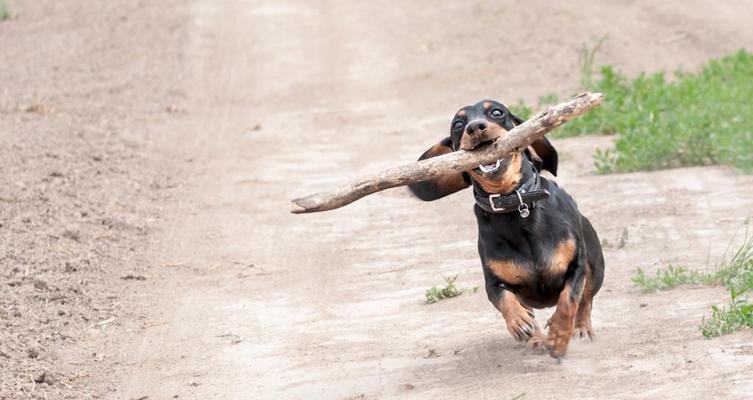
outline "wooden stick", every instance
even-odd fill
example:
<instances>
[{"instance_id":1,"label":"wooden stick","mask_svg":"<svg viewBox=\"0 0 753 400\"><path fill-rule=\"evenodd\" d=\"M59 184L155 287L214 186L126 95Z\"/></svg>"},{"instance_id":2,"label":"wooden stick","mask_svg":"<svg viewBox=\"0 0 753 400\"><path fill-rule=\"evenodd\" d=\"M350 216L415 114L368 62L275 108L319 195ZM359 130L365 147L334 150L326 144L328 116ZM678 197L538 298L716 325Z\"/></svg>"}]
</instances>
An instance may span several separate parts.
<instances>
[{"instance_id":1,"label":"wooden stick","mask_svg":"<svg viewBox=\"0 0 753 400\"><path fill-rule=\"evenodd\" d=\"M459 150L451 153L408 164L387 169L377 173L340 186L331 191L321 192L291 201L291 212L295 214L325 211L345 206L363 197L386 189L422 181L441 175L466 171L475 168L479 165L493 162L509 154L520 152L548 132L568 121L600 105L603 98L603 94L586 92L536 115L499 138L491 145L478 150L468 151Z\"/></svg>"}]
</instances>

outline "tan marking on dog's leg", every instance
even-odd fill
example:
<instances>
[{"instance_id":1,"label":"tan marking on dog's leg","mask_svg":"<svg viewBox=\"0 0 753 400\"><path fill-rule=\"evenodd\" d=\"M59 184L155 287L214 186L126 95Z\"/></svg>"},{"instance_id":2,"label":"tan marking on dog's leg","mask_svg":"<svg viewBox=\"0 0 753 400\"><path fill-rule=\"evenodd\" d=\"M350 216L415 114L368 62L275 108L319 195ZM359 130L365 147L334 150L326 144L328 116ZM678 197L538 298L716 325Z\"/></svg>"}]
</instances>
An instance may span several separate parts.
<instances>
[{"instance_id":1,"label":"tan marking on dog's leg","mask_svg":"<svg viewBox=\"0 0 753 400\"><path fill-rule=\"evenodd\" d=\"M583 293L579 304L575 319L575 323L574 336L583 339L587 337L592 340L595 336L591 321L591 314L593 297L592 276L591 266L587 264L587 268Z\"/></svg>"},{"instance_id":2,"label":"tan marking on dog's leg","mask_svg":"<svg viewBox=\"0 0 753 400\"><path fill-rule=\"evenodd\" d=\"M577 311L580 298L573 299L571 295L572 289L568 282L560 294L555 313L552 316L549 321L549 330L546 341L546 345L549 350L552 357L560 359L566 353L568 345L574 329L574 321Z\"/></svg>"},{"instance_id":3,"label":"tan marking on dog's leg","mask_svg":"<svg viewBox=\"0 0 753 400\"><path fill-rule=\"evenodd\" d=\"M504 290L499 302L495 305L502 315L505 320L508 331L515 339L520 341L529 340L537 331L540 335L540 331L534 317L532 310L527 308L522 305L514 294L508 290Z\"/></svg>"}]
</instances>

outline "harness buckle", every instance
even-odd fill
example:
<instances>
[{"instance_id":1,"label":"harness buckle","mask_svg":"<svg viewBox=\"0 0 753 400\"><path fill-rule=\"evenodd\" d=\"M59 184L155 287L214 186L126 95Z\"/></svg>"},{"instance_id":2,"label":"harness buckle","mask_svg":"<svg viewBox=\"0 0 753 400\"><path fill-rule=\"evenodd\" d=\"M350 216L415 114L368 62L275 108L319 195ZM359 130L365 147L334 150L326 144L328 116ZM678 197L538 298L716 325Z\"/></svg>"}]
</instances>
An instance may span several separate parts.
<instances>
[{"instance_id":1,"label":"harness buckle","mask_svg":"<svg viewBox=\"0 0 753 400\"><path fill-rule=\"evenodd\" d=\"M491 209L496 212L502 211L506 211L507 210L503 207L496 207L494 201L494 199L499 198L502 196L499 194L490 194L488 197Z\"/></svg>"}]
</instances>

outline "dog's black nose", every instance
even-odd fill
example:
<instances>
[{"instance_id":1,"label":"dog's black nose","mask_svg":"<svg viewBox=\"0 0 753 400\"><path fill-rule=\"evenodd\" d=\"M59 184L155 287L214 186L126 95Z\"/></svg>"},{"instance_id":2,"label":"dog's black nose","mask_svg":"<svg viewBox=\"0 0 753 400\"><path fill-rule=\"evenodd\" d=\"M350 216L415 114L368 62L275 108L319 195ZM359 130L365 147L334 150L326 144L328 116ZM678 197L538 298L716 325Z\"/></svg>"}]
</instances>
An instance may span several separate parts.
<instances>
[{"instance_id":1,"label":"dog's black nose","mask_svg":"<svg viewBox=\"0 0 753 400\"><path fill-rule=\"evenodd\" d=\"M487 125L486 121L482 120L477 120L469 123L466 128L467 132L470 136L474 136L481 133L482 132L487 129Z\"/></svg>"}]
</instances>

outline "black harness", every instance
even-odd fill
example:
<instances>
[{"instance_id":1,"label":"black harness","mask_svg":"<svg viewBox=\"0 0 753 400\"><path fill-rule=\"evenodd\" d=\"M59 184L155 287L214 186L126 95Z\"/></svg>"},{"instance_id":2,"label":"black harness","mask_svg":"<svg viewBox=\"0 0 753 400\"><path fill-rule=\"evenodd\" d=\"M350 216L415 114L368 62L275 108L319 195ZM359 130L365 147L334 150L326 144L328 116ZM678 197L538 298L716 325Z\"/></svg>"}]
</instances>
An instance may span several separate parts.
<instances>
[{"instance_id":1,"label":"black harness","mask_svg":"<svg viewBox=\"0 0 753 400\"><path fill-rule=\"evenodd\" d=\"M497 214L509 213L517 211L523 219L530 215L530 209L535 208L536 202L550 197L550 193L545 189L540 189L540 178L539 173L528 158L526 156L523 168L522 175L528 177L525 181L516 188L513 192L505 194L491 193L486 192L474 179L472 181L474 196L477 205L483 210L490 213Z\"/></svg>"}]
</instances>

